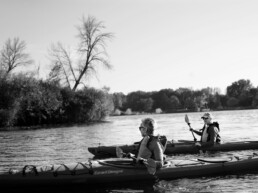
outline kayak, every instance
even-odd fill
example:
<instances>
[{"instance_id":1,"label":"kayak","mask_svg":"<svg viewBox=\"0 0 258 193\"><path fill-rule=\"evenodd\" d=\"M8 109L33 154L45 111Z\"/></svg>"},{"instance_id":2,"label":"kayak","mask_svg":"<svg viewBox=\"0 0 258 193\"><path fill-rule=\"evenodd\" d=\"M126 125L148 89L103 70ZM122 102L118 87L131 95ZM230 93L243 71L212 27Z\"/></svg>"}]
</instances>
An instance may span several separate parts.
<instances>
[{"instance_id":1,"label":"kayak","mask_svg":"<svg viewBox=\"0 0 258 193\"><path fill-rule=\"evenodd\" d=\"M211 158L204 157L196 159L182 160L167 160L165 166L156 170L155 174L150 174L147 169L148 166L142 165L135 165L132 161L132 159L126 158L112 158L100 160L89 160L85 162L66 164L43 166L39 166L27 165L20 169L12 169L8 172L0 174L0 183L1 187L5 186L12 187L13 185L18 186L27 186L45 187L47 186L82 185L82 184L87 186L106 183L125 182L129 182L142 180L167 179L190 178L204 176L224 175L231 174L242 174L258 172L258 156L254 155L238 157L237 156L225 157L209 157Z\"/></svg>"},{"instance_id":2,"label":"kayak","mask_svg":"<svg viewBox=\"0 0 258 193\"><path fill-rule=\"evenodd\" d=\"M208 148L204 148L201 150L214 152L215 151L230 151L247 150L258 149L258 141L244 141L240 142L229 142L220 144L216 144L213 146ZM184 154L195 154L199 153L199 151L195 146L193 141L180 140L183 142L168 142L164 153L167 155ZM98 158L105 157L105 158L110 157L116 157L116 149L117 145L113 145L115 146L104 146L92 147L88 147L88 151L94 155ZM119 147L126 153L136 153L138 148L139 143L135 142L137 143L135 143L131 145L120 145Z\"/></svg>"}]
</instances>

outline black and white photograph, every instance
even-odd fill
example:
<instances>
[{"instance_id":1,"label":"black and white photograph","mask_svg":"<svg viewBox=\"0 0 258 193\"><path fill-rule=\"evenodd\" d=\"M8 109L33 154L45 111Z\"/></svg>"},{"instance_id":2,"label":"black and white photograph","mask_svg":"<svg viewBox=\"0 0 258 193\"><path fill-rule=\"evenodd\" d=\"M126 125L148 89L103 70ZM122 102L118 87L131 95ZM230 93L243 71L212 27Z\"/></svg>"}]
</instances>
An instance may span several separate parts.
<instances>
[{"instance_id":1,"label":"black and white photograph","mask_svg":"<svg viewBox=\"0 0 258 193\"><path fill-rule=\"evenodd\" d=\"M0 191L4 193L92 193L258 193L258 0L0 0Z\"/></svg>"}]
</instances>

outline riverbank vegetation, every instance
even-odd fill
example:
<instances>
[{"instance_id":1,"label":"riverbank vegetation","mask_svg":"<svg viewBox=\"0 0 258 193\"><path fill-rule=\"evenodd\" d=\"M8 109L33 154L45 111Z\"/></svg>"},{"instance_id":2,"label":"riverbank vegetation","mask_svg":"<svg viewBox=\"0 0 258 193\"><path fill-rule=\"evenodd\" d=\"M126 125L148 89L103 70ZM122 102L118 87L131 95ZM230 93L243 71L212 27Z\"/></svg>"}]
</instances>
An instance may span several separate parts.
<instances>
[{"instance_id":1,"label":"riverbank vegetation","mask_svg":"<svg viewBox=\"0 0 258 193\"><path fill-rule=\"evenodd\" d=\"M126 95L122 93L109 93L109 88L98 89L86 87L74 91L68 87L62 87L59 83L54 81L37 79L30 75L22 74L9 76L8 78L0 78L0 127L4 128L13 127L27 127L53 125L77 124L94 122L103 120L110 115L128 115L142 113L157 113L190 112L205 110L221 110L244 109L258 108L258 88L253 87L249 80L240 80L227 87L227 92L225 95L219 94L218 90L210 88L205 88L201 90L193 90L189 88L180 88L175 90L171 89L164 89L154 92L146 92L140 91L132 92Z\"/></svg>"},{"instance_id":2,"label":"riverbank vegetation","mask_svg":"<svg viewBox=\"0 0 258 193\"><path fill-rule=\"evenodd\" d=\"M175 90L171 89L163 89L159 91L148 92L138 91L132 92L126 95L122 93L114 93L113 96L114 106L116 110L114 111L114 115L118 115L140 113L145 112L154 113L158 113L187 112L192 111L190 112L213 110L226 110L245 109L249 109L258 108L258 87L254 87L251 82L247 79L240 79L227 87L226 94L220 94L220 90L217 88L204 88L200 90L194 90L190 88L179 88Z\"/></svg>"},{"instance_id":3,"label":"riverbank vegetation","mask_svg":"<svg viewBox=\"0 0 258 193\"><path fill-rule=\"evenodd\" d=\"M61 87L57 84L53 82L38 80L32 77L23 75L15 76L8 79L1 79L0 84L0 127L23 126L33 126L53 124L89 123L90 122L102 120L113 110L113 105L111 96L104 89L100 90L86 87L77 91L74 91L66 87Z\"/></svg>"},{"instance_id":4,"label":"riverbank vegetation","mask_svg":"<svg viewBox=\"0 0 258 193\"><path fill-rule=\"evenodd\" d=\"M126 95L122 93L109 93L109 88L97 89L88 87L86 83L92 75L96 74L100 65L108 69L113 68L109 62L106 51L106 42L113 37L112 33L103 32L105 28L102 22L98 22L94 17L89 16L87 19L83 18L81 24L78 28L78 47L73 50L59 42L51 45L49 50L50 66L50 72L46 79L40 79L38 70L29 73L23 71L23 74L19 69L30 66L35 64L26 51L26 43L18 38L10 39L7 40L0 51L0 128L26 127L29 128L51 125L86 123L100 121L104 120L106 116L113 115L128 115L142 113L166 113L192 111L240 109L258 108L258 88L253 86L249 80L242 79L235 82L228 86L226 94L220 94L219 89L213 88L206 88L199 90L194 90L190 88L166 89L150 92L138 91L132 92Z\"/></svg>"}]
</instances>

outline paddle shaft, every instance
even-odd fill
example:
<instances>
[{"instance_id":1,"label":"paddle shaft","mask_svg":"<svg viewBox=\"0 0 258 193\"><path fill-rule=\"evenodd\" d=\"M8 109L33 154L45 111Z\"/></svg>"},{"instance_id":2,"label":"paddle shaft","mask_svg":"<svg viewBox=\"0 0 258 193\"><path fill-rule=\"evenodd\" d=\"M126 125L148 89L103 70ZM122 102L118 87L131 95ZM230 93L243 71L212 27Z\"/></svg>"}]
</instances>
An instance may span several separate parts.
<instances>
[{"instance_id":1,"label":"paddle shaft","mask_svg":"<svg viewBox=\"0 0 258 193\"><path fill-rule=\"evenodd\" d=\"M193 131L191 131L195 142L197 141L197 140L194 135ZM200 149L199 152L202 156L203 152L202 149L201 151ZM188 121L187 125L188 123L190 130L191 128L190 123Z\"/></svg>"},{"instance_id":2,"label":"paddle shaft","mask_svg":"<svg viewBox=\"0 0 258 193\"><path fill-rule=\"evenodd\" d=\"M194 134L192 130L191 132L192 134L195 142L198 140L196 139ZM190 129L191 129L190 123L187 123Z\"/></svg>"},{"instance_id":3,"label":"paddle shaft","mask_svg":"<svg viewBox=\"0 0 258 193\"><path fill-rule=\"evenodd\" d=\"M126 153L123 153L123 156L126 157L133 159L135 161L137 161L137 158L134 156L130 156L128 157ZM141 159L140 158L140 160L141 160ZM142 158L142 160L143 160L143 159ZM145 163L145 165L146 165L146 164Z\"/></svg>"}]
</instances>

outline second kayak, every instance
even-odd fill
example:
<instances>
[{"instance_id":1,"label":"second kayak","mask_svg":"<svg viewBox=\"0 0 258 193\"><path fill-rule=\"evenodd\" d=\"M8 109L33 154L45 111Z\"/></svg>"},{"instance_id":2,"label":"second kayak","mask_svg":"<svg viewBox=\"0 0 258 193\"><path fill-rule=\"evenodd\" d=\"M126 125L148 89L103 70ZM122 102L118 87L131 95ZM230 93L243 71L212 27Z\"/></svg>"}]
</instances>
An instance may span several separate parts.
<instances>
[{"instance_id":1,"label":"second kayak","mask_svg":"<svg viewBox=\"0 0 258 193\"><path fill-rule=\"evenodd\" d=\"M212 147L206 148L202 150L213 151L232 151L245 150L249 150L258 149L258 141L244 141L240 142L231 142L219 144L216 144ZM189 141L185 141L181 143L175 143L171 142L167 143L167 145L164 153L168 155L183 154L195 154L199 153L199 150L195 147L194 142ZM94 155L99 158L103 157L107 158L108 157L116 157L116 148L117 146L113 145L115 146L106 146L90 147L89 146L88 151ZM135 154L138 148L138 143L134 143L136 144L128 145L124 145L118 146L126 153L133 153Z\"/></svg>"}]
</instances>

